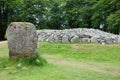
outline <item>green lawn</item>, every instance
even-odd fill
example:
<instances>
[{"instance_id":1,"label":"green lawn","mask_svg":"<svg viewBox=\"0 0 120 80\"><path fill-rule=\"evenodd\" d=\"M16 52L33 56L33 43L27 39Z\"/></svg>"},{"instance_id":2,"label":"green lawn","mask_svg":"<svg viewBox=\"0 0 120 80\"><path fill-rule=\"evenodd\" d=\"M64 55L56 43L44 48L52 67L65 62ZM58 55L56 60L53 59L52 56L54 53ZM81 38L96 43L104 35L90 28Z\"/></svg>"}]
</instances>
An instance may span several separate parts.
<instances>
[{"instance_id":1,"label":"green lawn","mask_svg":"<svg viewBox=\"0 0 120 80\"><path fill-rule=\"evenodd\" d=\"M43 57L48 61L48 64L44 65L45 66L26 65L21 63L13 62L12 61L8 59L8 50L7 45L6 43L0 44L0 80L120 80L120 45L117 44L113 45L103 45L91 43L68 43L61 44L59 43L55 43L39 42L38 49L39 54ZM21 64L21 66L18 65Z\"/></svg>"}]
</instances>

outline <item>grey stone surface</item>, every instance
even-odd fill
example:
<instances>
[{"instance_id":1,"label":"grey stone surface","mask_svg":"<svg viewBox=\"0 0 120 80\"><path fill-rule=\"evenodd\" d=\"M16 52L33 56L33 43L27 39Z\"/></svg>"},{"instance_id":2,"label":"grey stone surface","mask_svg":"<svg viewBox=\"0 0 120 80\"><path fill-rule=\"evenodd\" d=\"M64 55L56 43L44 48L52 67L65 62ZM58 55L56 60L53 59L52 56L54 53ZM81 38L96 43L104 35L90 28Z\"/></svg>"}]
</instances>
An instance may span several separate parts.
<instances>
[{"instance_id":1,"label":"grey stone surface","mask_svg":"<svg viewBox=\"0 0 120 80\"><path fill-rule=\"evenodd\" d=\"M83 38L82 37L81 42L91 42L90 38Z\"/></svg>"},{"instance_id":2,"label":"grey stone surface","mask_svg":"<svg viewBox=\"0 0 120 80\"><path fill-rule=\"evenodd\" d=\"M118 41L116 42L120 43L120 37L118 37Z\"/></svg>"},{"instance_id":3,"label":"grey stone surface","mask_svg":"<svg viewBox=\"0 0 120 80\"><path fill-rule=\"evenodd\" d=\"M62 42L60 43L69 42L73 42L71 43L78 42L90 42L104 44L115 44L120 43L120 35L117 35L109 33L99 30L95 29L81 28L75 28L77 29L73 29L57 30L47 30L49 29L39 30L37 31L38 35L39 41L43 41L58 42ZM52 38L50 37L52 34L53 36Z\"/></svg>"},{"instance_id":4,"label":"grey stone surface","mask_svg":"<svg viewBox=\"0 0 120 80\"><path fill-rule=\"evenodd\" d=\"M49 42L54 42L54 34L51 34L48 38L48 39L45 40Z\"/></svg>"},{"instance_id":5,"label":"grey stone surface","mask_svg":"<svg viewBox=\"0 0 120 80\"><path fill-rule=\"evenodd\" d=\"M79 42L79 36L73 36L75 37L71 38L71 41L72 43Z\"/></svg>"},{"instance_id":6,"label":"grey stone surface","mask_svg":"<svg viewBox=\"0 0 120 80\"><path fill-rule=\"evenodd\" d=\"M38 38L36 30L34 25L30 23L26 22L12 22L8 27L6 32L8 41L9 53L10 58L14 58L27 57L32 58L30 57L35 57L37 53L37 46Z\"/></svg>"},{"instance_id":7,"label":"grey stone surface","mask_svg":"<svg viewBox=\"0 0 120 80\"><path fill-rule=\"evenodd\" d=\"M98 41L99 36L94 36L92 37L91 38L91 42L95 43L99 42Z\"/></svg>"},{"instance_id":8,"label":"grey stone surface","mask_svg":"<svg viewBox=\"0 0 120 80\"><path fill-rule=\"evenodd\" d=\"M66 35L64 35L60 38L62 38L62 43L68 43L69 41L69 36L65 34Z\"/></svg>"}]
</instances>

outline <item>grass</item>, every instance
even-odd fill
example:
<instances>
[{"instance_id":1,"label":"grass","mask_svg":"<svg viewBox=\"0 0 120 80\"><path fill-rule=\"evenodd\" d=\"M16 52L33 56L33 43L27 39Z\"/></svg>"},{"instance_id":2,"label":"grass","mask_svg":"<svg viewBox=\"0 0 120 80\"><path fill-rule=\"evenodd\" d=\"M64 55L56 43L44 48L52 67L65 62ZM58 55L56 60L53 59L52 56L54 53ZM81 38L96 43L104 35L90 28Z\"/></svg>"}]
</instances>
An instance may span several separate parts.
<instances>
[{"instance_id":1,"label":"grass","mask_svg":"<svg viewBox=\"0 0 120 80\"><path fill-rule=\"evenodd\" d=\"M49 63L43 66L28 65L20 63L15 62L8 59L8 51L7 44L5 43L1 45L0 43L0 80L120 80L120 67L119 69L120 63L120 46L119 44L109 45L103 45L91 43L68 43L61 44L59 43L55 43L39 42L38 49L38 51L42 57L44 57L48 62Z\"/></svg>"},{"instance_id":2,"label":"grass","mask_svg":"<svg viewBox=\"0 0 120 80\"><path fill-rule=\"evenodd\" d=\"M114 45L116 44L112 45L104 45L89 43L82 43L70 44L66 44L68 43L64 44L56 43L57 44L49 43L38 43L40 44L40 48L38 49L39 51L40 52L44 54L46 53L47 54L55 55L59 54L65 57L72 58L82 61L84 60L93 61L103 61L114 62L114 61L119 63L120 59L120 46L119 44L117 45L118 44Z\"/></svg>"}]
</instances>

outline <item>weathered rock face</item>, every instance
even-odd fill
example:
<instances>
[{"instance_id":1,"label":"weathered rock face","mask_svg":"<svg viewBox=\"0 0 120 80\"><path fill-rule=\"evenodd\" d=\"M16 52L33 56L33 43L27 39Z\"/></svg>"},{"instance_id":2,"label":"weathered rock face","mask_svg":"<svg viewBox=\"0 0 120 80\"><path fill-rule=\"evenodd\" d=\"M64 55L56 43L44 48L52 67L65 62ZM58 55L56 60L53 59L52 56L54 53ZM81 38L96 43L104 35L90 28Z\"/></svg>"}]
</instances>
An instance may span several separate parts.
<instances>
[{"instance_id":1,"label":"weathered rock face","mask_svg":"<svg viewBox=\"0 0 120 80\"><path fill-rule=\"evenodd\" d=\"M6 32L8 41L9 52L9 56L10 58L14 58L29 57L27 58L35 57L37 53L37 46L38 38L35 27L33 24L26 22L12 22L8 27Z\"/></svg>"},{"instance_id":2,"label":"weathered rock face","mask_svg":"<svg viewBox=\"0 0 120 80\"><path fill-rule=\"evenodd\" d=\"M37 31L38 35L39 42L40 41L44 41L55 42L59 42L63 43L66 42L64 43L72 42L70 43L79 42L90 42L94 43L107 44L116 44L120 43L120 35L116 35L102 31L96 29L80 28L75 28L77 29L73 29L57 30L45 30L47 29L43 30L39 30Z\"/></svg>"}]
</instances>

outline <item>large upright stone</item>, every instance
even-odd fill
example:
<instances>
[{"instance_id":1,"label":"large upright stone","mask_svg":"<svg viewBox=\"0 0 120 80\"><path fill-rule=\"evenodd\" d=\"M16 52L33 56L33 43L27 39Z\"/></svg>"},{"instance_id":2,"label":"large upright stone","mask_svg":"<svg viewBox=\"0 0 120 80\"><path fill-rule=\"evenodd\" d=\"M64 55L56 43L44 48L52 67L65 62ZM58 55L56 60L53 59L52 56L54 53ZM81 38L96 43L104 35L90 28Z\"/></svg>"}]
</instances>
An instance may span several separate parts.
<instances>
[{"instance_id":1,"label":"large upright stone","mask_svg":"<svg viewBox=\"0 0 120 80\"><path fill-rule=\"evenodd\" d=\"M19 58L24 57L31 58L36 57L37 51L37 46L38 38L35 27L33 24L26 22L12 22L8 27L6 32L8 41L9 53L9 57L12 58Z\"/></svg>"}]
</instances>

